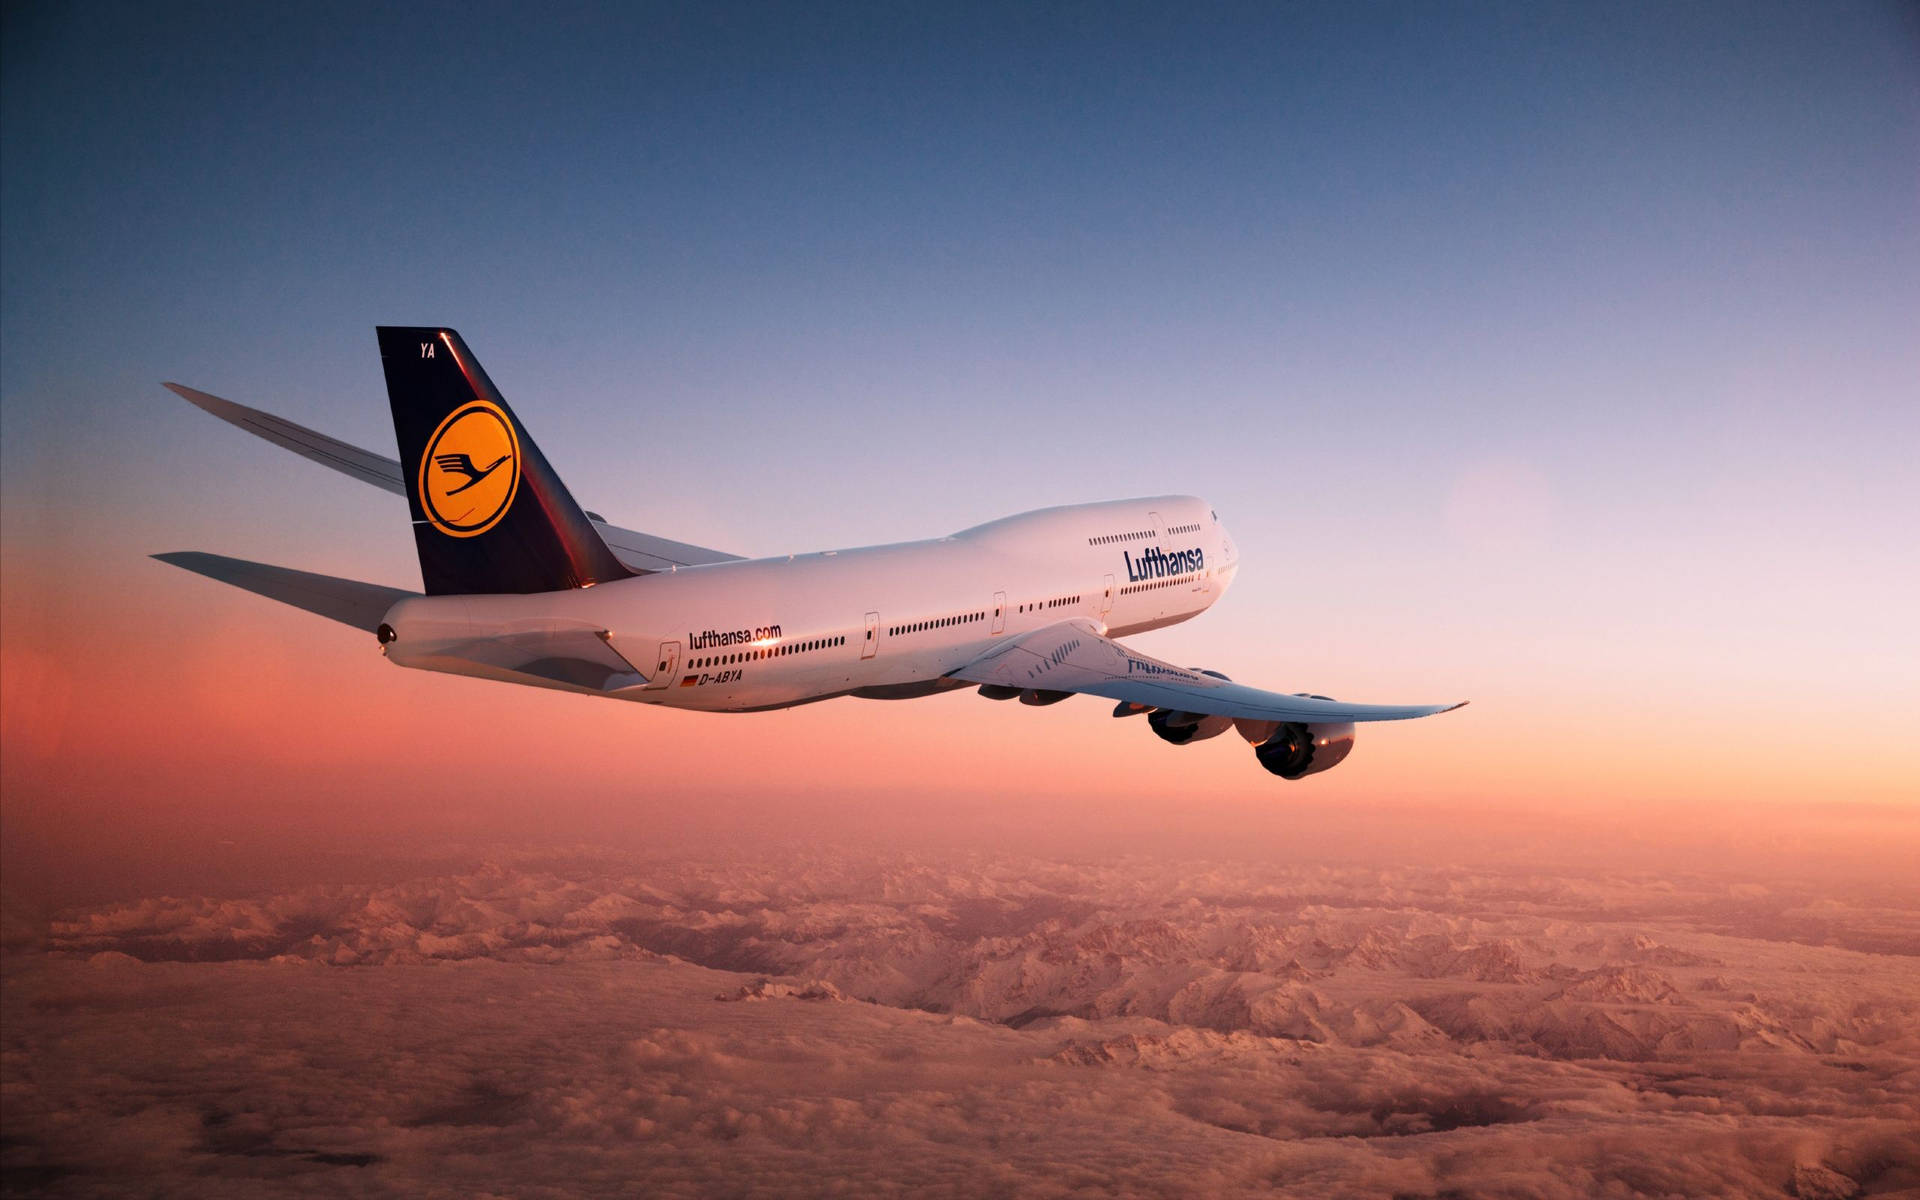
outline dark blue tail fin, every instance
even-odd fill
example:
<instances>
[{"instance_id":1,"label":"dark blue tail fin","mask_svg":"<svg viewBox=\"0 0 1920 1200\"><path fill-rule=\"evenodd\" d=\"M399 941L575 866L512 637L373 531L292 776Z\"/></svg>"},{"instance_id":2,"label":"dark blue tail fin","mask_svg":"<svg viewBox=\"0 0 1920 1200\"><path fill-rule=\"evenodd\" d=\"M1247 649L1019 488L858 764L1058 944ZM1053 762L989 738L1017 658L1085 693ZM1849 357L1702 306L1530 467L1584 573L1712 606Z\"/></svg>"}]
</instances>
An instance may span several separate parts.
<instances>
[{"instance_id":1,"label":"dark blue tail fin","mask_svg":"<svg viewBox=\"0 0 1920 1200\"><path fill-rule=\"evenodd\" d=\"M425 589L428 594L536 593L588 586L632 575L611 552L456 332L442 327L378 327L378 336Z\"/></svg>"}]
</instances>

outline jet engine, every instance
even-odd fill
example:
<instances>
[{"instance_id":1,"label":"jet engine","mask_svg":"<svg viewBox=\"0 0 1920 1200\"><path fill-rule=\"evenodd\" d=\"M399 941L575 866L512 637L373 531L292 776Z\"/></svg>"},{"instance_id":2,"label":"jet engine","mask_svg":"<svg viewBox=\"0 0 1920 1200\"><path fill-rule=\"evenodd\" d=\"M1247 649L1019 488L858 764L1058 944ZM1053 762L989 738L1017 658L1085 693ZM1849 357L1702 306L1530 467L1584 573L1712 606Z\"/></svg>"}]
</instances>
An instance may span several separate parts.
<instances>
[{"instance_id":1,"label":"jet engine","mask_svg":"<svg viewBox=\"0 0 1920 1200\"><path fill-rule=\"evenodd\" d=\"M1231 717L1184 712L1175 710L1156 709L1148 713L1148 724L1157 736L1170 743L1180 745L1205 740L1225 732L1234 723Z\"/></svg>"},{"instance_id":2,"label":"jet engine","mask_svg":"<svg viewBox=\"0 0 1920 1200\"><path fill-rule=\"evenodd\" d=\"M979 694L986 698L998 701L1017 699L1022 703L1033 706L1044 706L1058 703L1072 697L1077 693L1042 689L1024 689L1016 686L988 684L979 686Z\"/></svg>"},{"instance_id":3,"label":"jet engine","mask_svg":"<svg viewBox=\"0 0 1920 1200\"><path fill-rule=\"evenodd\" d=\"M1234 725L1234 720L1230 717L1163 709L1155 709L1147 713L1149 726L1157 736L1171 744L1182 745L1205 740L1222 734ZM1231 682L1223 673L1193 667L1196 672Z\"/></svg>"},{"instance_id":4,"label":"jet engine","mask_svg":"<svg viewBox=\"0 0 1920 1200\"><path fill-rule=\"evenodd\" d=\"M1018 698L1021 703L1032 706L1045 706L1058 703L1072 697L1076 693L1065 691L1059 691L1044 689L1025 689L1020 692Z\"/></svg>"},{"instance_id":5,"label":"jet engine","mask_svg":"<svg viewBox=\"0 0 1920 1200\"><path fill-rule=\"evenodd\" d=\"M1246 720L1235 721L1238 730L1254 747L1257 759L1266 770L1291 781L1330 769L1342 762L1352 749L1355 733L1352 723L1316 724Z\"/></svg>"}]
</instances>

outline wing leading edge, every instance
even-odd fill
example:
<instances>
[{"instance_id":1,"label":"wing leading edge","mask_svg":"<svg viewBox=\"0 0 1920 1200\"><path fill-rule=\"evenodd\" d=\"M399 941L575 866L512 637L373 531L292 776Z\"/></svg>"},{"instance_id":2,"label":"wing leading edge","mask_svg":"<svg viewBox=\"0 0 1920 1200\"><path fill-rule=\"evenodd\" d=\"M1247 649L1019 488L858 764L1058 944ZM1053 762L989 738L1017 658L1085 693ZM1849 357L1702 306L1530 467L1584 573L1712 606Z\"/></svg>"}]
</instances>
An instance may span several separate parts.
<instances>
[{"instance_id":1,"label":"wing leading edge","mask_svg":"<svg viewBox=\"0 0 1920 1200\"><path fill-rule=\"evenodd\" d=\"M162 385L197 407L252 434L310 460L396 495L406 495L405 474L398 460L358 447L266 412L171 382ZM617 558L630 569L642 572L666 571L672 568L741 560L741 556L618 527L589 513L597 531Z\"/></svg>"},{"instance_id":2,"label":"wing leading edge","mask_svg":"<svg viewBox=\"0 0 1920 1200\"><path fill-rule=\"evenodd\" d=\"M966 682L1003 687L1089 694L1143 706L1252 720L1319 724L1413 719L1450 711L1466 703L1401 706L1357 704L1265 691L1165 663L1133 651L1104 636L1092 620L1072 620L1048 626L1002 644L949 676Z\"/></svg>"}]
</instances>

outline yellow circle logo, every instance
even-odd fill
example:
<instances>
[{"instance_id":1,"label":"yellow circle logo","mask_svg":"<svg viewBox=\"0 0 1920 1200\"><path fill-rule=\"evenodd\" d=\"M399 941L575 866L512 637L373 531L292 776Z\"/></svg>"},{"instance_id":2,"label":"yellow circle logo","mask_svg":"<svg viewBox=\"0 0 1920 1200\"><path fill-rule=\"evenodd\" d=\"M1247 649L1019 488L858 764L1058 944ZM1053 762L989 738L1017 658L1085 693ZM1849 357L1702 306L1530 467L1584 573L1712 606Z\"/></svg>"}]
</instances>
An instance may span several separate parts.
<instances>
[{"instance_id":1,"label":"yellow circle logo","mask_svg":"<svg viewBox=\"0 0 1920 1200\"><path fill-rule=\"evenodd\" d=\"M437 529L452 537L473 537L493 527L510 509L520 477L520 452L512 423L497 405L477 399L462 406L444 420L429 439L418 471L420 502L427 519Z\"/></svg>"}]
</instances>

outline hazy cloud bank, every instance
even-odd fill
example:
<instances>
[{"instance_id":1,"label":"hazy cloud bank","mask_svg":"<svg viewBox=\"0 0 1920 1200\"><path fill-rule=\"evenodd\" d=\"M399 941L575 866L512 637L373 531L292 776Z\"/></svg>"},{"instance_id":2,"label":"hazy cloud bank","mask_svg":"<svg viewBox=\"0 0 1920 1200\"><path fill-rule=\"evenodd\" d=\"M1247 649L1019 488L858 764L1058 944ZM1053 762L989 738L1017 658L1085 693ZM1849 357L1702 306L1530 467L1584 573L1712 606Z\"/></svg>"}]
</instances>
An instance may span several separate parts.
<instances>
[{"instance_id":1,"label":"hazy cloud bank","mask_svg":"<svg viewBox=\"0 0 1920 1200\"><path fill-rule=\"evenodd\" d=\"M951 1194L1613 1195L1854 1196L1920 1186L1920 896L1893 886L1825 894L1779 881L1232 864L794 856L779 862L501 865L385 886L316 888L253 899L156 899L63 914L30 938L11 925L6 965L4 1056L8 1187L62 1195L109 1194L137 1179L200 1194Z\"/></svg>"}]
</instances>

